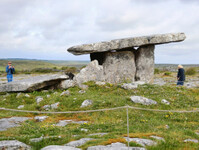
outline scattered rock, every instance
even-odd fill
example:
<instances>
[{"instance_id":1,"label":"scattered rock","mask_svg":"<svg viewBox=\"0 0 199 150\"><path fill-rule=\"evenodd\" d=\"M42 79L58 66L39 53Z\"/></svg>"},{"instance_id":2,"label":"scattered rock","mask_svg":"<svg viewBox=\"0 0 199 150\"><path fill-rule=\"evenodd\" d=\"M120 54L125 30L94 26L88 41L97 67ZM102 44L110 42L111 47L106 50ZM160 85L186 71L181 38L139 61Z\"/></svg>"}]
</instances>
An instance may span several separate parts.
<instances>
[{"instance_id":1,"label":"scattered rock","mask_svg":"<svg viewBox=\"0 0 199 150\"><path fill-rule=\"evenodd\" d=\"M165 142L164 138L157 136L152 136L154 135L150 136L150 137L158 140L163 141Z\"/></svg>"},{"instance_id":2,"label":"scattered rock","mask_svg":"<svg viewBox=\"0 0 199 150\"><path fill-rule=\"evenodd\" d=\"M133 83L124 83L121 87L127 90L130 90L138 88L138 85Z\"/></svg>"},{"instance_id":3,"label":"scattered rock","mask_svg":"<svg viewBox=\"0 0 199 150\"><path fill-rule=\"evenodd\" d=\"M163 100L162 98L161 103L168 105L170 105L170 102L164 99Z\"/></svg>"},{"instance_id":4,"label":"scattered rock","mask_svg":"<svg viewBox=\"0 0 199 150\"><path fill-rule=\"evenodd\" d=\"M189 142L198 143L199 141L196 139L187 139L183 141L185 142Z\"/></svg>"},{"instance_id":5,"label":"scattered rock","mask_svg":"<svg viewBox=\"0 0 199 150\"><path fill-rule=\"evenodd\" d=\"M53 145L49 145L51 146L47 146L41 149L42 150L81 150L81 149L69 146L65 146Z\"/></svg>"},{"instance_id":6,"label":"scattered rock","mask_svg":"<svg viewBox=\"0 0 199 150\"><path fill-rule=\"evenodd\" d=\"M199 132L194 132L198 135L199 135Z\"/></svg>"},{"instance_id":7,"label":"scattered rock","mask_svg":"<svg viewBox=\"0 0 199 150\"><path fill-rule=\"evenodd\" d=\"M54 104L51 104L51 108L53 109L57 109L60 103L61 102L58 102Z\"/></svg>"},{"instance_id":8,"label":"scattered rock","mask_svg":"<svg viewBox=\"0 0 199 150\"><path fill-rule=\"evenodd\" d=\"M82 94L87 92L83 90L80 90L79 93Z\"/></svg>"},{"instance_id":9,"label":"scattered rock","mask_svg":"<svg viewBox=\"0 0 199 150\"><path fill-rule=\"evenodd\" d=\"M61 96L70 95L70 91L69 92L68 90L63 92L59 95Z\"/></svg>"},{"instance_id":10,"label":"scattered rock","mask_svg":"<svg viewBox=\"0 0 199 150\"><path fill-rule=\"evenodd\" d=\"M20 126L19 124L29 119L32 119L29 117L13 117L9 118L4 118L0 119L0 131L4 131L8 129L9 128Z\"/></svg>"},{"instance_id":11,"label":"scattered rock","mask_svg":"<svg viewBox=\"0 0 199 150\"><path fill-rule=\"evenodd\" d=\"M137 103L139 103L145 105L150 105L157 104L157 102L153 100L145 98L146 97L136 96L131 96L130 98L132 102Z\"/></svg>"},{"instance_id":12,"label":"scattered rock","mask_svg":"<svg viewBox=\"0 0 199 150\"><path fill-rule=\"evenodd\" d=\"M94 134L89 134L89 136L103 136L109 134L107 133L92 133Z\"/></svg>"},{"instance_id":13,"label":"scattered rock","mask_svg":"<svg viewBox=\"0 0 199 150\"><path fill-rule=\"evenodd\" d=\"M55 95L59 93L57 92L52 93Z\"/></svg>"},{"instance_id":14,"label":"scattered rock","mask_svg":"<svg viewBox=\"0 0 199 150\"><path fill-rule=\"evenodd\" d=\"M153 84L162 86L166 84L166 82L161 78L157 78L159 79L154 79L154 83Z\"/></svg>"},{"instance_id":15,"label":"scattered rock","mask_svg":"<svg viewBox=\"0 0 199 150\"><path fill-rule=\"evenodd\" d=\"M29 98L31 96L28 94L24 94L26 95L24 96Z\"/></svg>"},{"instance_id":16,"label":"scattered rock","mask_svg":"<svg viewBox=\"0 0 199 150\"><path fill-rule=\"evenodd\" d=\"M17 93L16 99L17 98L19 98L21 94L22 93Z\"/></svg>"},{"instance_id":17,"label":"scattered rock","mask_svg":"<svg viewBox=\"0 0 199 150\"><path fill-rule=\"evenodd\" d=\"M84 90L87 90L88 89L88 85L82 84L77 85L80 86L78 87Z\"/></svg>"},{"instance_id":18,"label":"scattered rock","mask_svg":"<svg viewBox=\"0 0 199 150\"><path fill-rule=\"evenodd\" d=\"M36 138L30 139L30 142L36 142L34 143L39 142L45 139L54 138L61 138L61 136L49 136L45 137L41 136L40 138Z\"/></svg>"},{"instance_id":19,"label":"scattered rock","mask_svg":"<svg viewBox=\"0 0 199 150\"><path fill-rule=\"evenodd\" d=\"M61 82L59 86L60 89L67 89L75 86L76 84L74 80L65 80Z\"/></svg>"},{"instance_id":20,"label":"scattered rock","mask_svg":"<svg viewBox=\"0 0 199 150\"><path fill-rule=\"evenodd\" d=\"M46 110L49 110L50 108L53 109L57 109L60 103L61 102L57 102L57 103L49 105L45 105L42 107Z\"/></svg>"},{"instance_id":21,"label":"scattered rock","mask_svg":"<svg viewBox=\"0 0 199 150\"><path fill-rule=\"evenodd\" d=\"M56 74L50 75L48 75L44 74L46 75L36 76L27 79L23 79L18 81L14 81L9 83L3 84L0 85L0 92L31 92L33 91L42 89L46 87L53 87L51 86L57 87L58 84L63 80L69 79L67 75Z\"/></svg>"},{"instance_id":22,"label":"scattered rock","mask_svg":"<svg viewBox=\"0 0 199 150\"><path fill-rule=\"evenodd\" d=\"M50 95L46 95L47 99L48 98L52 97Z\"/></svg>"},{"instance_id":23,"label":"scattered rock","mask_svg":"<svg viewBox=\"0 0 199 150\"><path fill-rule=\"evenodd\" d=\"M88 132L88 129L86 129L82 128L81 131Z\"/></svg>"},{"instance_id":24,"label":"scattered rock","mask_svg":"<svg viewBox=\"0 0 199 150\"><path fill-rule=\"evenodd\" d=\"M129 141L132 141L137 143L145 147L146 146L150 146L157 145L157 143L149 139L133 138L129 138ZM128 138L125 139L128 140Z\"/></svg>"},{"instance_id":25,"label":"scattered rock","mask_svg":"<svg viewBox=\"0 0 199 150\"><path fill-rule=\"evenodd\" d=\"M41 96L37 96L35 99L38 105L41 101L43 101L43 98Z\"/></svg>"},{"instance_id":26,"label":"scattered rock","mask_svg":"<svg viewBox=\"0 0 199 150\"><path fill-rule=\"evenodd\" d=\"M81 124L88 123L88 121L81 121L67 120L61 120L56 124L54 125L57 126L65 126L69 124Z\"/></svg>"},{"instance_id":27,"label":"scattered rock","mask_svg":"<svg viewBox=\"0 0 199 150\"><path fill-rule=\"evenodd\" d=\"M37 122L41 122L47 119L49 117L47 116L35 116L34 118Z\"/></svg>"},{"instance_id":28,"label":"scattered rock","mask_svg":"<svg viewBox=\"0 0 199 150\"><path fill-rule=\"evenodd\" d=\"M86 150L147 150L145 148L139 147L130 147L128 148L125 144L117 142L118 143L113 143L109 145L106 146L102 145L88 147L88 149Z\"/></svg>"},{"instance_id":29,"label":"scattered rock","mask_svg":"<svg viewBox=\"0 0 199 150\"><path fill-rule=\"evenodd\" d=\"M84 100L81 106L82 107L80 108L89 106L93 104L93 101L91 100Z\"/></svg>"},{"instance_id":30,"label":"scattered rock","mask_svg":"<svg viewBox=\"0 0 199 150\"><path fill-rule=\"evenodd\" d=\"M168 129L170 128L169 125L165 125L165 128Z\"/></svg>"},{"instance_id":31,"label":"scattered rock","mask_svg":"<svg viewBox=\"0 0 199 150\"><path fill-rule=\"evenodd\" d=\"M0 141L0 149L3 150L30 150L31 148L31 147L19 141L15 140L6 140L4 141Z\"/></svg>"},{"instance_id":32,"label":"scattered rock","mask_svg":"<svg viewBox=\"0 0 199 150\"><path fill-rule=\"evenodd\" d=\"M105 82L98 81L97 80L96 85L102 86L106 84Z\"/></svg>"},{"instance_id":33,"label":"scattered rock","mask_svg":"<svg viewBox=\"0 0 199 150\"><path fill-rule=\"evenodd\" d=\"M16 108L20 109L24 108L24 105L20 105Z\"/></svg>"},{"instance_id":34,"label":"scattered rock","mask_svg":"<svg viewBox=\"0 0 199 150\"><path fill-rule=\"evenodd\" d=\"M83 138L81 139L76 141L72 141L64 145L68 146L77 147L78 147L83 145L87 142L95 139L91 138Z\"/></svg>"}]
</instances>

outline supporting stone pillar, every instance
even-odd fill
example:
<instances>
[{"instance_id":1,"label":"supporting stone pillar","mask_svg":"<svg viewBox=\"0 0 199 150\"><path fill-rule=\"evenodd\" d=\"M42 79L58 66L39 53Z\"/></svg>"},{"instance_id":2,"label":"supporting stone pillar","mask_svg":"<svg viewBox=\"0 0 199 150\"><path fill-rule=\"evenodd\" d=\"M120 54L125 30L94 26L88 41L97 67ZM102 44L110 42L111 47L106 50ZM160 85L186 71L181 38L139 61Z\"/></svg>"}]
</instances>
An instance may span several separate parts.
<instances>
[{"instance_id":1,"label":"supporting stone pillar","mask_svg":"<svg viewBox=\"0 0 199 150\"><path fill-rule=\"evenodd\" d=\"M134 51L119 51L115 52L109 52L99 53L95 53L91 55L91 60L95 60L94 59L98 60L99 64L103 66L104 78L105 81L111 83L119 83L127 81L133 82L135 79L135 74L136 70L135 65L135 56L133 52Z\"/></svg>"},{"instance_id":2,"label":"supporting stone pillar","mask_svg":"<svg viewBox=\"0 0 199 150\"><path fill-rule=\"evenodd\" d=\"M145 45L147 46L142 46L138 48L138 49L135 53L136 72L135 79L137 81L145 81L147 83L151 83L153 82L154 72L154 52L155 46L153 45Z\"/></svg>"}]
</instances>

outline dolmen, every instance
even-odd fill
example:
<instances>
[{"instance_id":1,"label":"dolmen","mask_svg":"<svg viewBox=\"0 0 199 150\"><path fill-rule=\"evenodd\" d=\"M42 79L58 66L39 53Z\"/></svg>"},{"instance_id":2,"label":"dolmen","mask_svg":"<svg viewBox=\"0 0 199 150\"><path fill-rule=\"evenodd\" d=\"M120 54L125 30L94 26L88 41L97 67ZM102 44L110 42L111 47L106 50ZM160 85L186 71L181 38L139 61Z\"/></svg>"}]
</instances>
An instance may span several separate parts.
<instances>
[{"instance_id":1,"label":"dolmen","mask_svg":"<svg viewBox=\"0 0 199 150\"><path fill-rule=\"evenodd\" d=\"M103 42L89 44L85 44L71 47L67 51L75 55L90 54L91 61L97 60L99 67L99 73L94 77L99 79L93 79L96 80L103 81L111 83L119 83L127 81L132 82L139 81L143 81L146 83L152 83L154 75L154 53L155 45L168 43L175 42L179 42L184 41L186 37L184 33L170 33L168 34L159 34L155 35L138 37L119 39ZM86 74L92 76L92 72L89 72ZM84 74L85 72L87 70L84 70ZM81 70L80 73L81 75Z\"/></svg>"}]
</instances>

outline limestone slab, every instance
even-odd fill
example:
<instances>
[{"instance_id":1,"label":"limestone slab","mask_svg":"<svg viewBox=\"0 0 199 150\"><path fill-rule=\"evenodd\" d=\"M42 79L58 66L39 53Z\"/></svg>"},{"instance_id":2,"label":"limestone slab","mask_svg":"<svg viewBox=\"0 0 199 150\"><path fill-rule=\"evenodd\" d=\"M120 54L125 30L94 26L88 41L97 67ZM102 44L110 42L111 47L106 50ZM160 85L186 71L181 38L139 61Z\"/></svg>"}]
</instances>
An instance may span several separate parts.
<instances>
[{"instance_id":1,"label":"limestone slab","mask_svg":"<svg viewBox=\"0 0 199 150\"><path fill-rule=\"evenodd\" d=\"M94 43L90 44L86 44L75 46L69 48L68 51L69 52L75 55L90 54L90 53L105 52L115 50L120 50L134 47L138 47L146 45L152 45L169 43L174 42L179 42L185 40L186 37L184 33L170 33L166 34L159 34L147 36L136 37L120 39L113 40L109 41Z\"/></svg>"}]
</instances>

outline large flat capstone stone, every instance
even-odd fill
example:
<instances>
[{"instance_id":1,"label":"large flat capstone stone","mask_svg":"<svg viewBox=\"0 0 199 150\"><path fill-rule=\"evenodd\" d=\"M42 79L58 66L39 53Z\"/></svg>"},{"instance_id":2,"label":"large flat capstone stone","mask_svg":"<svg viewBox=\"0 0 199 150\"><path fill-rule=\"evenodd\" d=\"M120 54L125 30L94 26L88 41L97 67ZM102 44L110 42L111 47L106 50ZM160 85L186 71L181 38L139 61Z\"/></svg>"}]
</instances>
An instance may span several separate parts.
<instances>
[{"instance_id":1,"label":"large flat capstone stone","mask_svg":"<svg viewBox=\"0 0 199 150\"><path fill-rule=\"evenodd\" d=\"M35 76L30 78L17 81L10 82L5 84L1 84L0 87L0 92L24 92L28 91L29 92L41 89L45 89L43 88L53 86L57 86L64 80L68 79L70 78L66 75L60 74L53 74L51 75L47 75Z\"/></svg>"},{"instance_id":2,"label":"large flat capstone stone","mask_svg":"<svg viewBox=\"0 0 199 150\"><path fill-rule=\"evenodd\" d=\"M69 48L68 51L69 52L75 55L89 54L92 53L103 52L115 50L119 50L126 49L134 47L138 47L148 45L165 44L165 43L178 42L185 40L186 37L184 33L170 33L166 34L159 34L148 36L137 37L131 38L118 39L105 42L94 43L90 44L86 44L75 46Z\"/></svg>"}]
</instances>

